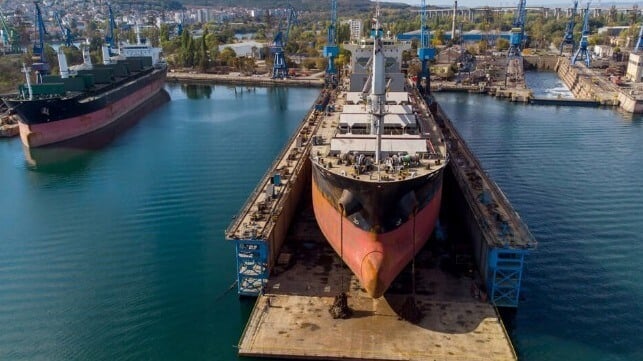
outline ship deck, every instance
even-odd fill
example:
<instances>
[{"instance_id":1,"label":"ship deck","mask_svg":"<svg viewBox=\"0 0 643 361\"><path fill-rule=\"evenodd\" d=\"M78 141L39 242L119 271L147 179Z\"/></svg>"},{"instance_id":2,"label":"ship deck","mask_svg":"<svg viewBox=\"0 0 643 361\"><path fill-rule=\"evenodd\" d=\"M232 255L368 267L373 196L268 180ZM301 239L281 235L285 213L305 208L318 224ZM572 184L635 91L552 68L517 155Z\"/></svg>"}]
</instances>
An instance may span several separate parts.
<instances>
[{"instance_id":1,"label":"ship deck","mask_svg":"<svg viewBox=\"0 0 643 361\"><path fill-rule=\"evenodd\" d=\"M483 299L472 294L473 278L459 277L438 267L435 255L424 249L418 257L416 302L423 317L415 324L403 319L405 301L409 296L409 270L401 275L384 297L374 300L364 292L355 278L325 241L315 221L312 209L309 205L298 213L265 291L257 300L239 344L239 356L309 359L405 360L516 360L517 357L496 309ZM348 293L348 305L353 311L352 317L347 319L333 319L328 311L335 296L342 291Z\"/></svg>"},{"instance_id":2,"label":"ship deck","mask_svg":"<svg viewBox=\"0 0 643 361\"><path fill-rule=\"evenodd\" d=\"M391 101L409 101L413 111L417 112L419 126L430 134L425 138L408 134L383 134L381 142L382 152L391 154L404 153L411 155L419 155L419 162L408 165L400 171L387 170L384 164L376 168L363 170L360 174L356 171L355 162L340 161L348 153L362 153L373 156L376 148L376 137L365 134L339 134L339 126L342 116L358 116L366 117L369 113L364 109L361 113L356 111L357 107L353 104L356 93L350 93L345 91L349 86L348 79L344 79L343 88L331 104L334 108L330 111L325 110L326 116L320 127L313 133L311 155L313 161L324 166L328 171L345 176L372 182L391 181L399 181L412 177L421 177L439 170L446 164L446 147L437 130L437 124L431 119L427 107L419 104L419 100L410 93L399 92L391 94ZM400 109L402 105L390 105L390 109ZM396 114L403 118L414 116L410 114ZM343 112L345 108L350 108L349 114ZM399 94L405 94L401 99Z\"/></svg>"}]
</instances>

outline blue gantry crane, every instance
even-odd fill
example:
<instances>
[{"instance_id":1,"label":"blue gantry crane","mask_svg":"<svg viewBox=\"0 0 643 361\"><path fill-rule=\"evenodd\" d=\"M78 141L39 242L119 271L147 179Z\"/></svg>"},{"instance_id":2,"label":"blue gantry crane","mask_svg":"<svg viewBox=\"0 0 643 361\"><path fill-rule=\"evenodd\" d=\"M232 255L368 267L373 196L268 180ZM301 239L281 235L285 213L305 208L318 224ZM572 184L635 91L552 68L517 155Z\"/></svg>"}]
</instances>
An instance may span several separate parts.
<instances>
[{"instance_id":1,"label":"blue gantry crane","mask_svg":"<svg viewBox=\"0 0 643 361\"><path fill-rule=\"evenodd\" d=\"M109 45L110 51L116 48L115 43L115 35L114 33L116 26L112 9L111 5L108 4L108 12L109 20L107 32L105 36L105 43Z\"/></svg>"},{"instance_id":2,"label":"blue gantry crane","mask_svg":"<svg viewBox=\"0 0 643 361\"><path fill-rule=\"evenodd\" d=\"M337 71L335 61L339 53L339 48L337 44L337 33L336 29L337 15L337 0L331 0L331 21L327 31L327 42L323 49L323 56L328 59L325 75L325 82L327 86L335 87L337 84Z\"/></svg>"},{"instance_id":3,"label":"blue gantry crane","mask_svg":"<svg viewBox=\"0 0 643 361\"><path fill-rule=\"evenodd\" d=\"M591 60L591 55L588 49L589 23L588 25L589 17L589 10L590 2L588 2L584 11L584 16L582 32L581 39L579 43L579 47L572 57L571 60L571 64L574 65L577 60L585 60L586 66L590 68Z\"/></svg>"},{"instance_id":4,"label":"blue gantry crane","mask_svg":"<svg viewBox=\"0 0 643 361\"><path fill-rule=\"evenodd\" d=\"M273 71L272 76L273 79L277 78L282 79L288 77L288 68L284 52L284 48L288 40L288 37L291 26L296 22L297 18L295 9L291 6L289 6L284 17L281 19L278 30L273 40L271 48L271 52L274 53Z\"/></svg>"},{"instance_id":5,"label":"blue gantry crane","mask_svg":"<svg viewBox=\"0 0 643 361\"><path fill-rule=\"evenodd\" d=\"M33 60L32 69L37 73L37 81L41 82L43 76L49 74L50 67L46 59L44 37L48 33L44 24L41 11L37 1L34 1L35 9L35 21L36 33L38 34L38 38L34 41L33 50Z\"/></svg>"},{"instance_id":6,"label":"blue gantry crane","mask_svg":"<svg viewBox=\"0 0 643 361\"><path fill-rule=\"evenodd\" d=\"M573 3L574 4L569 20L567 24L565 33L560 45L560 55L562 55L564 47L571 45L571 52L573 55L575 48L576 44L575 42L573 33L575 25L575 21L577 13L578 0L574 0Z\"/></svg>"},{"instance_id":7,"label":"blue gantry crane","mask_svg":"<svg viewBox=\"0 0 643 361\"><path fill-rule=\"evenodd\" d=\"M54 17L58 25L61 32L61 36L65 45L65 46L69 47L73 46L73 42L74 38L72 34L71 29L63 24L62 21L60 14L57 10L54 13Z\"/></svg>"},{"instance_id":8,"label":"blue gantry crane","mask_svg":"<svg viewBox=\"0 0 643 361\"><path fill-rule=\"evenodd\" d=\"M526 16L526 0L520 0L518 6L516 15L514 19L513 26L511 30L510 40L510 44L507 55L510 58L517 57L521 57L523 42L525 26Z\"/></svg>"},{"instance_id":9,"label":"blue gantry crane","mask_svg":"<svg viewBox=\"0 0 643 361\"><path fill-rule=\"evenodd\" d=\"M177 36L181 37L184 29L184 12L182 9L181 14L181 18L176 30L177 34Z\"/></svg>"},{"instance_id":10,"label":"blue gantry crane","mask_svg":"<svg viewBox=\"0 0 643 361\"><path fill-rule=\"evenodd\" d=\"M423 94L428 95L430 91L430 77L429 62L433 60L435 56L435 48L431 47L430 32L427 21L426 2L425 0L421 0L421 6L420 13L421 19L420 38L420 42L417 50L417 54L421 63L421 69L416 82L418 88Z\"/></svg>"}]
</instances>

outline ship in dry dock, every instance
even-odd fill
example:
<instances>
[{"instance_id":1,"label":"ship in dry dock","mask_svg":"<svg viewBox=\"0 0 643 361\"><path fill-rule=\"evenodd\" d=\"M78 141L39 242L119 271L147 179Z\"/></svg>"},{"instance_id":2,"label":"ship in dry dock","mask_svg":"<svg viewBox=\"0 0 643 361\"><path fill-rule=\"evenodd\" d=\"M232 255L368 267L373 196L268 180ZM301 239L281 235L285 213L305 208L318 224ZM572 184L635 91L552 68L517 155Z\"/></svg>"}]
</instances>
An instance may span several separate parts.
<instances>
[{"instance_id":1,"label":"ship in dry dock","mask_svg":"<svg viewBox=\"0 0 643 361\"><path fill-rule=\"evenodd\" d=\"M370 38L343 47L352 52L350 79L345 78L337 95L328 106L332 110L341 112L338 121L319 127L312 139L313 145L310 156L312 163L312 198L316 220L326 239L359 280L362 286L371 297L381 297L395 278L429 239L437 221L442 197L443 172L448 160L446 148L439 129L418 92L401 71L402 52L411 48L410 43L397 42L386 37L376 16Z\"/></svg>"}]
</instances>

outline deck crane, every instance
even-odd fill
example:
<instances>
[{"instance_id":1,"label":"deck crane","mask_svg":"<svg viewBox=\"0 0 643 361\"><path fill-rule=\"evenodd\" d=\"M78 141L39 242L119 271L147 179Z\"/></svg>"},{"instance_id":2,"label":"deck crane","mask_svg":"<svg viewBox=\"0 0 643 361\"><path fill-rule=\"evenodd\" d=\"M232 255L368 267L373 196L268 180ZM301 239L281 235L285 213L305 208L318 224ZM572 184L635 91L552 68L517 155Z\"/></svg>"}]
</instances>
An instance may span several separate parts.
<instances>
[{"instance_id":1,"label":"deck crane","mask_svg":"<svg viewBox=\"0 0 643 361\"><path fill-rule=\"evenodd\" d=\"M569 20L567 24L565 33L560 45L560 55L562 55L564 46L571 45L571 52L573 55L575 48L575 42L573 32L575 25L575 21L577 13L578 0L574 0L573 4L574 4Z\"/></svg>"},{"instance_id":2,"label":"deck crane","mask_svg":"<svg viewBox=\"0 0 643 361\"><path fill-rule=\"evenodd\" d=\"M54 12L54 17L60 29L61 33L61 35L66 46L69 47L73 46L73 42L74 38L71 32L70 28L63 25L62 20L58 11Z\"/></svg>"},{"instance_id":3,"label":"deck crane","mask_svg":"<svg viewBox=\"0 0 643 361\"><path fill-rule=\"evenodd\" d=\"M108 11L109 19L108 28L107 32L105 36L105 43L109 46L110 50L110 51L116 48L115 43L115 37L114 33L116 26L112 9L111 5L108 4Z\"/></svg>"},{"instance_id":4,"label":"deck crane","mask_svg":"<svg viewBox=\"0 0 643 361\"><path fill-rule=\"evenodd\" d=\"M429 62L433 60L435 56L435 48L431 47L430 32L427 21L426 2L425 0L421 0L421 14L420 12L421 19L420 38L420 42L417 50L417 54L421 63L421 70L417 77L417 81L416 85L421 92L427 97L430 92L430 75ZM424 84L421 83L424 78Z\"/></svg>"},{"instance_id":5,"label":"deck crane","mask_svg":"<svg viewBox=\"0 0 643 361\"><path fill-rule=\"evenodd\" d=\"M323 56L328 59L328 62L325 74L325 84L334 88L337 84L337 70L335 64L335 60L339 54L339 48L337 45L337 33L336 29L337 15L337 0L331 0L331 22L327 30L327 42L323 49Z\"/></svg>"},{"instance_id":6,"label":"deck crane","mask_svg":"<svg viewBox=\"0 0 643 361\"><path fill-rule=\"evenodd\" d=\"M574 65L577 60L585 60L586 65L589 69L591 62L591 55L588 49L589 23L588 25L589 17L589 8L590 2L588 2L584 11L584 18L583 23L582 34L581 39L579 43L579 47L571 59L571 64Z\"/></svg>"},{"instance_id":7,"label":"deck crane","mask_svg":"<svg viewBox=\"0 0 643 361\"><path fill-rule=\"evenodd\" d=\"M633 51L633 52L638 53L642 50L643 50L643 24L641 24L640 30L638 35L638 39Z\"/></svg>"},{"instance_id":8,"label":"deck crane","mask_svg":"<svg viewBox=\"0 0 643 361\"><path fill-rule=\"evenodd\" d=\"M526 17L526 0L520 0L518 6L516 15L513 23L513 27L511 30L510 40L510 44L507 55L509 58L520 57L522 56L521 52L522 50L524 34Z\"/></svg>"},{"instance_id":9,"label":"deck crane","mask_svg":"<svg viewBox=\"0 0 643 361\"><path fill-rule=\"evenodd\" d=\"M295 9L291 6L289 6L285 15L280 22L278 31L274 38L271 48L271 52L274 53L274 58L272 78L277 78L282 79L288 77L288 68L284 52L284 48L288 40L288 37L291 26L296 22L296 14Z\"/></svg>"},{"instance_id":10,"label":"deck crane","mask_svg":"<svg viewBox=\"0 0 643 361\"><path fill-rule=\"evenodd\" d=\"M34 1L35 9L35 24L38 37L37 41L33 44L33 58L34 62L32 65L32 69L36 72L38 79L36 81L41 82L43 75L49 74L50 67L46 60L44 37L47 33L42 16L41 10L37 1Z\"/></svg>"}]
</instances>

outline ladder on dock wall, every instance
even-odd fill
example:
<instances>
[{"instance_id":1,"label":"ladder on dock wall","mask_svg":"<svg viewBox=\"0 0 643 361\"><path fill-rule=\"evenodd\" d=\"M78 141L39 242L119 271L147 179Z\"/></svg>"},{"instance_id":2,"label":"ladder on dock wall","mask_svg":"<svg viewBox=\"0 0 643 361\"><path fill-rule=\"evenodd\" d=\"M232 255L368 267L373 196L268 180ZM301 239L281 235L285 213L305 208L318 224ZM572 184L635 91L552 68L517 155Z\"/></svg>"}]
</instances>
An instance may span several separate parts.
<instances>
[{"instance_id":1,"label":"ladder on dock wall","mask_svg":"<svg viewBox=\"0 0 643 361\"><path fill-rule=\"evenodd\" d=\"M489 278L486 282L490 291L490 299L491 303L498 307L517 307L519 300L524 261L527 251L518 249L510 249L490 248L488 256L488 272Z\"/></svg>"}]
</instances>

